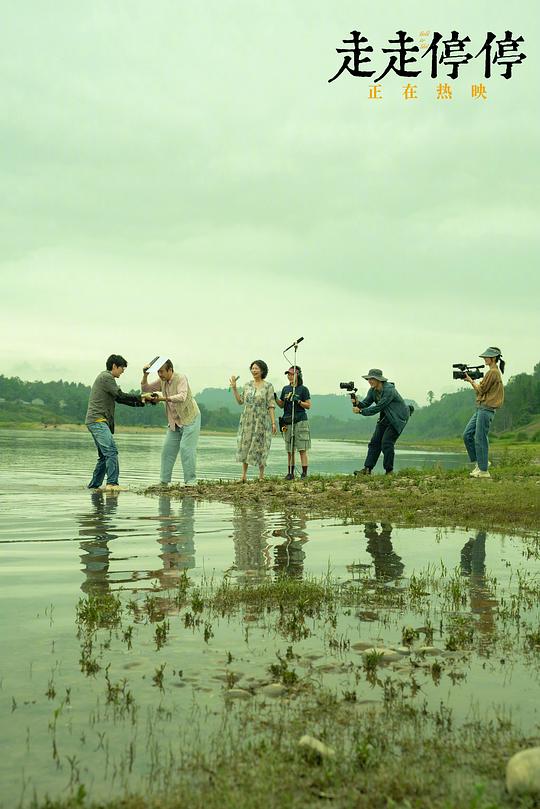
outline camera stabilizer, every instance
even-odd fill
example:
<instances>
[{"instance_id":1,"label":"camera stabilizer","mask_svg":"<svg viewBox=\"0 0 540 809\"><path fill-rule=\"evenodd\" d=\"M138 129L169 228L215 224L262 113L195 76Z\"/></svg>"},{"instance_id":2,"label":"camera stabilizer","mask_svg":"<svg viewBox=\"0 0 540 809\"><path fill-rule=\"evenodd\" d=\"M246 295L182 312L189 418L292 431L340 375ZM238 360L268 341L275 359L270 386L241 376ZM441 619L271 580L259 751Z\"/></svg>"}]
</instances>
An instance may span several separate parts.
<instances>
[{"instance_id":1,"label":"camera stabilizer","mask_svg":"<svg viewBox=\"0 0 540 809\"><path fill-rule=\"evenodd\" d=\"M340 382L339 386L341 390L346 390L351 398L352 402L356 402L356 394L358 389L353 381L348 382Z\"/></svg>"}]
</instances>

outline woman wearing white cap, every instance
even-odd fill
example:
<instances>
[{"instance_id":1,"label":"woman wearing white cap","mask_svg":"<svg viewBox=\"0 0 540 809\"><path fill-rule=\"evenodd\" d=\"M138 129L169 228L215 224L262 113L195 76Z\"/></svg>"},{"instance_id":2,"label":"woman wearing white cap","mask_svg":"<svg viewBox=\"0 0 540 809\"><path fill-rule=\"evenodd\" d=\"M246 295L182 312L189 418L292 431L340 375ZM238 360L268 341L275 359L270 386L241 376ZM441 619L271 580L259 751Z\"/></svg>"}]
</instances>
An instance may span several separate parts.
<instances>
[{"instance_id":1,"label":"woman wearing white cap","mask_svg":"<svg viewBox=\"0 0 540 809\"><path fill-rule=\"evenodd\" d=\"M467 373L464 378L473 388L476 393L476 410L466 426L463 437L470 461L476 464L469 476L476 478L489 478L490 474L488 470L488 452L489 448L488 433L496 411L504 402L504 387L501 374L504 370L505 364L499 348L491 346L479 356L483 358L488 369L487 373L481 381L477 383Z\"/></svg>"}]
</instances>

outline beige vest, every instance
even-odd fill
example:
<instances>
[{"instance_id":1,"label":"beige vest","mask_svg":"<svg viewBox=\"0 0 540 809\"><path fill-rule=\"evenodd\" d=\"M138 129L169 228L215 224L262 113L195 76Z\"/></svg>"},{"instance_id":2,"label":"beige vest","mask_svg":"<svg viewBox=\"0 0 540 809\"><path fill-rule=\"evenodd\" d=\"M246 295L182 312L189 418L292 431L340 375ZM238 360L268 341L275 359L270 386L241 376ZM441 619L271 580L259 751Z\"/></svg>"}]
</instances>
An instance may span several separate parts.
<instances>
[{"instance_id":1,"label":"beige vest","mask_svg":"<svg viewBox=\"0 0 540 809\"><path fill-rule=\"evenodd\" d=\"M199 408L193 396L188 382L187 394L186 399L182 402L172 402L167 405L172 408L176 416L176 420L182 425L188 425L192 423L200 412ZM174 372L171 380L168 384L168 391L171 396L178 392L180 377L178 373ZM162 380L161 387L161 392L166 397L166 389L167 383Z\"/></svg>"}]
</instances>

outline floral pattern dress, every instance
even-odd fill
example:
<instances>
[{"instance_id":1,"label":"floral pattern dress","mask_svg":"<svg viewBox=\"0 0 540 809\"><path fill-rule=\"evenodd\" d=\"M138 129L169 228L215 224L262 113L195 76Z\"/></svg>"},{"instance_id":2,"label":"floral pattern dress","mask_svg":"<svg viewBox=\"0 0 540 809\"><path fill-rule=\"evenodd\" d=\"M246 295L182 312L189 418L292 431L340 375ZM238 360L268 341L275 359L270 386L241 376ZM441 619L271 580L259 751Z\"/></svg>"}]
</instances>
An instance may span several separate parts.
<instances>
[{"instance_id":1,"label":"floral pattern dress","mask_svg":"<svg viewBox=\"0 0 540 809\"><path fill-rule=\"evenodd\" d=\"M243 410L240 420L237 441L237 461L250 465L265 466L270 448L272 436L272 424L268 409L275 406L273 385L264 380L262 386L257 388L252 380L244 386L242 396Z\"/></svg>"}]
</instances>

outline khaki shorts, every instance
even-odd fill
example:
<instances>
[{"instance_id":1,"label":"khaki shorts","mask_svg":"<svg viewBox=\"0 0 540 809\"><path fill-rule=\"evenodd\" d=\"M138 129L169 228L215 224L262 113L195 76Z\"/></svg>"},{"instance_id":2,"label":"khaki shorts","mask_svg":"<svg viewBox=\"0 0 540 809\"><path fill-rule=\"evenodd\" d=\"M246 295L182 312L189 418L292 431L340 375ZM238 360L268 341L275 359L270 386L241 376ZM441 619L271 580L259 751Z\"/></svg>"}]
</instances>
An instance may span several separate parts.
<instances>
[{"instance_id":1,"label":"khaki shorts","mask_svg":"<svg viewBox=\"0 0 540 809\"><path fill-rule=\"evenodd\" d=\"M304 451L311 448L311 442L309 424L307 419L296 423L294 426L294 450ZM286 432L282 432L287 450L289 453L291 451L292 437L292 425L286 425Z\"/></svg>"}]
</instances>

